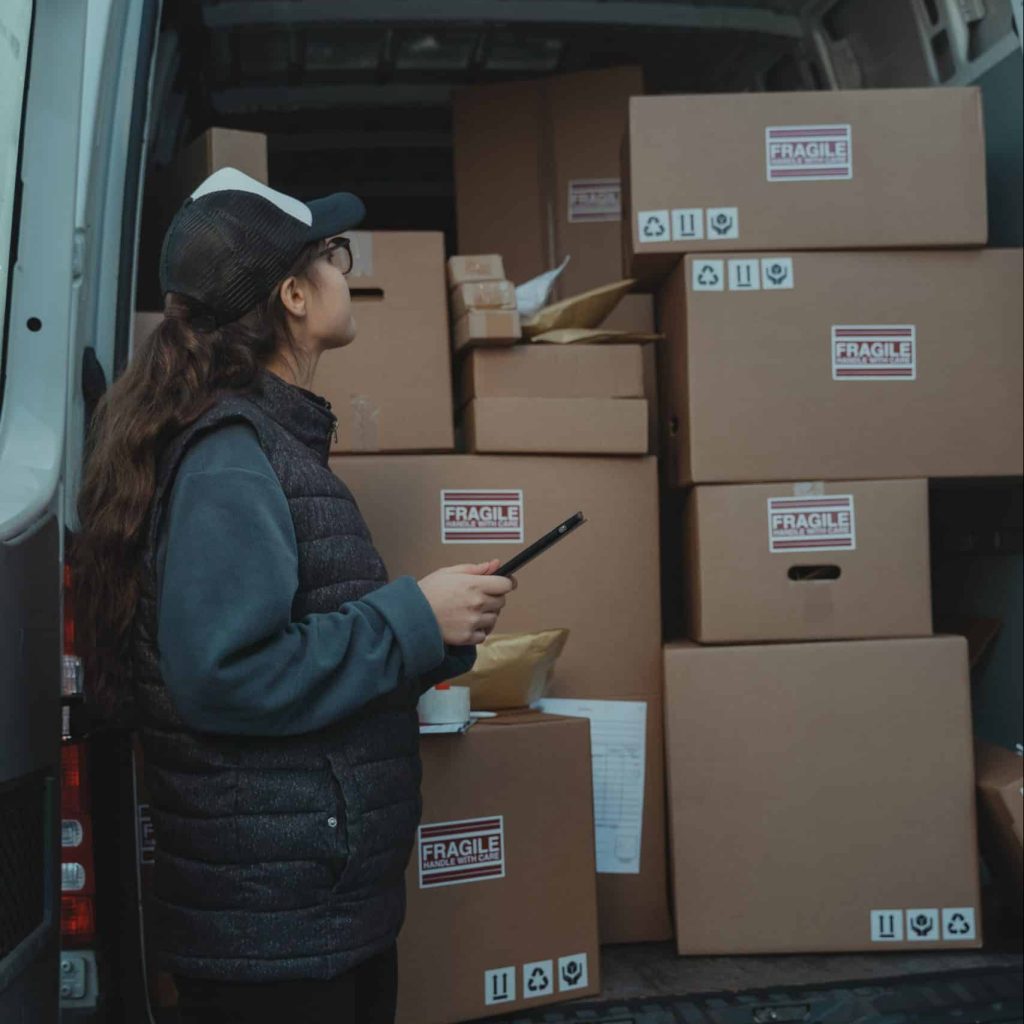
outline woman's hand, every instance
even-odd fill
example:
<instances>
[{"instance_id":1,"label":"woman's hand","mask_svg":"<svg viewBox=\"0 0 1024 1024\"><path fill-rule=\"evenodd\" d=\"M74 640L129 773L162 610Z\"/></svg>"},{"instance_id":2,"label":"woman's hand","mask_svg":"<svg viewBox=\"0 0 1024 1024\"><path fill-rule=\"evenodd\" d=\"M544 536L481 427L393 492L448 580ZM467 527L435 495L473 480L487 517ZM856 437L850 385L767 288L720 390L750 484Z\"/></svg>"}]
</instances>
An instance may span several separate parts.
<instances>
[{"instance_id":1,"label":"woman's hand","mask_svg":"<svg viewBox=\"0 0 1024 1024\"><path fill-rule=\"evenodd\" d=\"M432 609L439 624L444 642L456 646L480 644L493 630L508 593L517 586L513 579L492 575L500 563L495 559L487 563L457 565L439 569L419 581L419 585Z\"/></svg>"}]
</instances>

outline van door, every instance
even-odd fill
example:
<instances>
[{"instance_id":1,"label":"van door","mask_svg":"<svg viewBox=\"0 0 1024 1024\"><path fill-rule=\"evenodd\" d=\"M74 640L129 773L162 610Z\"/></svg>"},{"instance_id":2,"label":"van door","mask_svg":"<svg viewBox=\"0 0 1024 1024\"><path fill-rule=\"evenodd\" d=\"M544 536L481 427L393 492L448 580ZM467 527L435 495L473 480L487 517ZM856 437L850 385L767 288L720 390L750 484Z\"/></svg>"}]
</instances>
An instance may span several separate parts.
<instances>
[{"instance_id":1,"label":"van door","mask_svg":"<svg viewBox=\"0 0 1024 1024\"><path fill-rule=\"evenodd\" d=\"M61 733L62 465L75 274L74 243L75 199L86 4L63 0L5 0L0 6L0 312L4 331L0 337L0 709L0 974L0 1020L45 1024L58 1021L59 884L59 745Z\"/></svg>"}]
</instances>

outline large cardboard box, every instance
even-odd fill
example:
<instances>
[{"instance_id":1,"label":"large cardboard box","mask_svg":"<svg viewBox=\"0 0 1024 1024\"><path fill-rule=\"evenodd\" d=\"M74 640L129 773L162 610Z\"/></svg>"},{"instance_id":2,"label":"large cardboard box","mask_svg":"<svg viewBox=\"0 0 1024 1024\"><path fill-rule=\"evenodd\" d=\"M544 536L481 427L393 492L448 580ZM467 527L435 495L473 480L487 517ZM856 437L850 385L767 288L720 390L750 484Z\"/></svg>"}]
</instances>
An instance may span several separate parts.
<instances>
[{"instance_id":1,"label":"large cardboard box","mask_svg":"<svg viewBox=\"0 0 1024 1024\"><path fill-rule=\"evenodd\" d=\"M625 130L629 97L643 92L642 71L637 67L622 67L528 81L469 87L456 92L453 99L454 149L457 224L459 252L500 252L508 275L517 285L557 265L567 254L571 258L556 288L558 296L568 296L616 280L620 275L620 149Z\"/></svg>"},{"instance_id":2,"label":"large cardboard box","mask_svg":"<svg viewBox=\"0 0 1024 1024\"><path fill-rule=\"evenodd\" d=\"M226 167L234 167L260 182L268 183L267 137L264 133L217 127L213 127L202 133L180 151L164 173L165 202L175 209L202 181L216 170Z\"/></svg>"},{"instance_id":3,"label":"large cardboard box","mask_svg":"<svg viewBox=\"0 0 1024 1024\"><path fill-rule=\"evenodd\" d=\"M838 482L811 488L783 484L697 487L689 493L682 531L684 542L672 567L687 577L689 637L703 643L926 636L932 633L927 482L923 480Z\"/></svg>"},{"instance_id":4,"label":"large cardboard box","mask_svg":"<svg viewBox=\"0 0 1024 1024\"><path fill-rule=\"evenodd\" d=\"M631 293L624 296L600 326L609 330L625 330L641 334L654 334L657 329L655 318L655 300L652 294ZM661 347L659 343L644 345L642 351L643 357L644 391L648 405L649 425L648 451L660 454L658 365Z\"/></svg>"},{"instance_id":5,"label":"large cardboard box","mask_svg":"<svg viewBox=\"0 0 1024 1024\"><path fill-rule=\"evenodd\" d=\"M444 1024L591 995L600 991L589 730L584 720L528 713L508 715L476 726L464 735L424 737L421 747L424 766L422 823L407 875L408 913L399 941L399 989L398 1024Z\"/></svg>"},{"instance_id":6,"label":"large cardboard box","mask_svg":"<svg viewBox=\"0 0 1024 1024\"><path fill-rule=\"evenodd\" d=\"M502 632L531 632L560 627L569 629L569 640L554 669L550 696L576 700L643 701L647 704L643 825L638 872L598 873L602 942L657 941L669 937L664 826L664 773L660 730L661 650L657 483L655 459L537 456L332 457L331 468L351 487L391 574L421 577L441 566L508 557L581 508L589 522L524 569L499 621Z\"/></svg>"},{"instance_id":7,"label":"large cardboard box","mask_svg":"<svg viewBox=\"0 0 1024 1024\"><path fill-rule=\"evenodd\" d=\"M637 97L630 100L624 195L624 239L627 276L649 278L663 275L682 253L708 250L747 251L769 248L832 249L981 245L987 238L984 145L980 90L972 87Z\"/></svg>"},{"instance_id":8,"label":"large cardboard box","mask_svg":"<svg viewBox=\"0 0 1024 1024\"><path fill-rule=\"evenodd\" d=\"M724 954L912 950L981 946L967 649L962 637L934 637L922 639L814 643L719 648L677 644L666 648L666 733L677 948L682 954Z\"/></svg>"},{"instance_id":9,"label":"large cardboard box","mask_svg":"<svg viewBox=\"0 0 1024 1024\"><path fill-rule=\"evenodd\" d=\"M976 778L979 807L979 821L983 855L1003 889L1016 915L1021 916L1024 897L1024 762L1020 755L993 744L978 742L976 746Z\"/></svg>"},{"instance_id":10,"label":"large cardboard box","mask_svg":"<svg viewBox=\"0 0 1024 1024\"><path fill-rule=\"evenodd\" d=\"M460 396L462 403L477 398L645 398L644 359L645 346L624 344L587 344L569 345L523 344L504 349L475 350L469 353L462 366Z\"/></svg>"},{"instance_id":11,"label":"large cardboard box","mask_svg":"<svg viewBox=\"0 0 1024 1024\"><path fill-rule=\"evenodd\" d=\"M643 398L479 398L468 402L463 417L467 449L475 453L533 453L585 455L645 455L648 450L648 407Z\"/></svg>"},{"instance_id":12,"label":"large cardboard box","mask_svg":"<svg viewBox=\"0 0 1024 1024\"><path fill-rule=\"evenodd\" d=\"M355 265L349 279L357 328L357 338L345 348L327 351L320 358L312 389L329 400L338 419L337 437L332 446L334 452L442 451L454 448L454 433L443 240L441 232L352 232Z\"/></svg>"},{"instance_id":13,"label":"large cardboard box","mask_svg":"<svg viewBox=\"0 0 1024 1024\"><path fill-rule=\"evenodd\" d=\"M662 374L662 416L669 458L668 477L674 484L700 483L1019 475L1024 464L1022 408L1022 253L1019 248L965 251L774 253L750 254L735 260L687 256L661 290L659 306L667 372ZM734 287L741 279L761 283L755 291Z\"/></svg>"}]
</instances>

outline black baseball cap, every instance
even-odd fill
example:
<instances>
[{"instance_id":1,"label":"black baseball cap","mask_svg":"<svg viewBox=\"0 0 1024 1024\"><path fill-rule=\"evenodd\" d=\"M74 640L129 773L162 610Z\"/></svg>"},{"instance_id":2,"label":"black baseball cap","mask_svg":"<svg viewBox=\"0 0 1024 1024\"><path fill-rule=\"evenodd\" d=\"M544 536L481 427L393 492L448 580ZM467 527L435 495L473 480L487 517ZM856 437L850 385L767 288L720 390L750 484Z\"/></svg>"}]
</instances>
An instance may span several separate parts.
<instances>
[{"instance_id":1,"label":"black baseball cap","mask_svg":"<svg viewBox=\"0 0 1024 1024\"><path fill-rule=\"evenodd\" d=\"M347 231L361 223L366 211L360 198L344 191L305 203L267 186L235 168L226 166L212 174L186 199L167 230L161 252L159 271L161 291L180 293L196 304L198 315L218 326L236 320L263 301L288 271L307 244Z\"/></svg>"}]
</instances>

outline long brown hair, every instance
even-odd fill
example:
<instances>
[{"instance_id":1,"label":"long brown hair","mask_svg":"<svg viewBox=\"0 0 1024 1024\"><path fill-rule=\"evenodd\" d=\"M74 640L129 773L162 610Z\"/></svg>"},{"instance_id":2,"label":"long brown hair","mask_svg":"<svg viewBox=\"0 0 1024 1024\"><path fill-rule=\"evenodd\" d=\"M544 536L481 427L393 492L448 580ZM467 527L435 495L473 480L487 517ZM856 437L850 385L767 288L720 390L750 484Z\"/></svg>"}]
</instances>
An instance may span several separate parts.
<instances>
[{"instance_id":1,"label":"long brown hair","mask_svg":"<svg viewBox=\"0 0 1024 1024\"><path fill-rule=\"evenodd\" d=\"M223 392L251 389L261 366L282 346L294 348L285 310L277 287L264 302L237 321L208 330L198 329L200 311L187 298L170 292L165 298L164 318L135 350L127 368L98 403L89 432L78 509L81 527L73 547L77 642L85 664L87 691L101 714L120 719L130 706L132 626L140 593L142 563L159 456L170 440L206 412ZM315 286L308 273L319 251L318 242L305 247L287 276L303 277Z\"/></svg>"}]
</instances>

